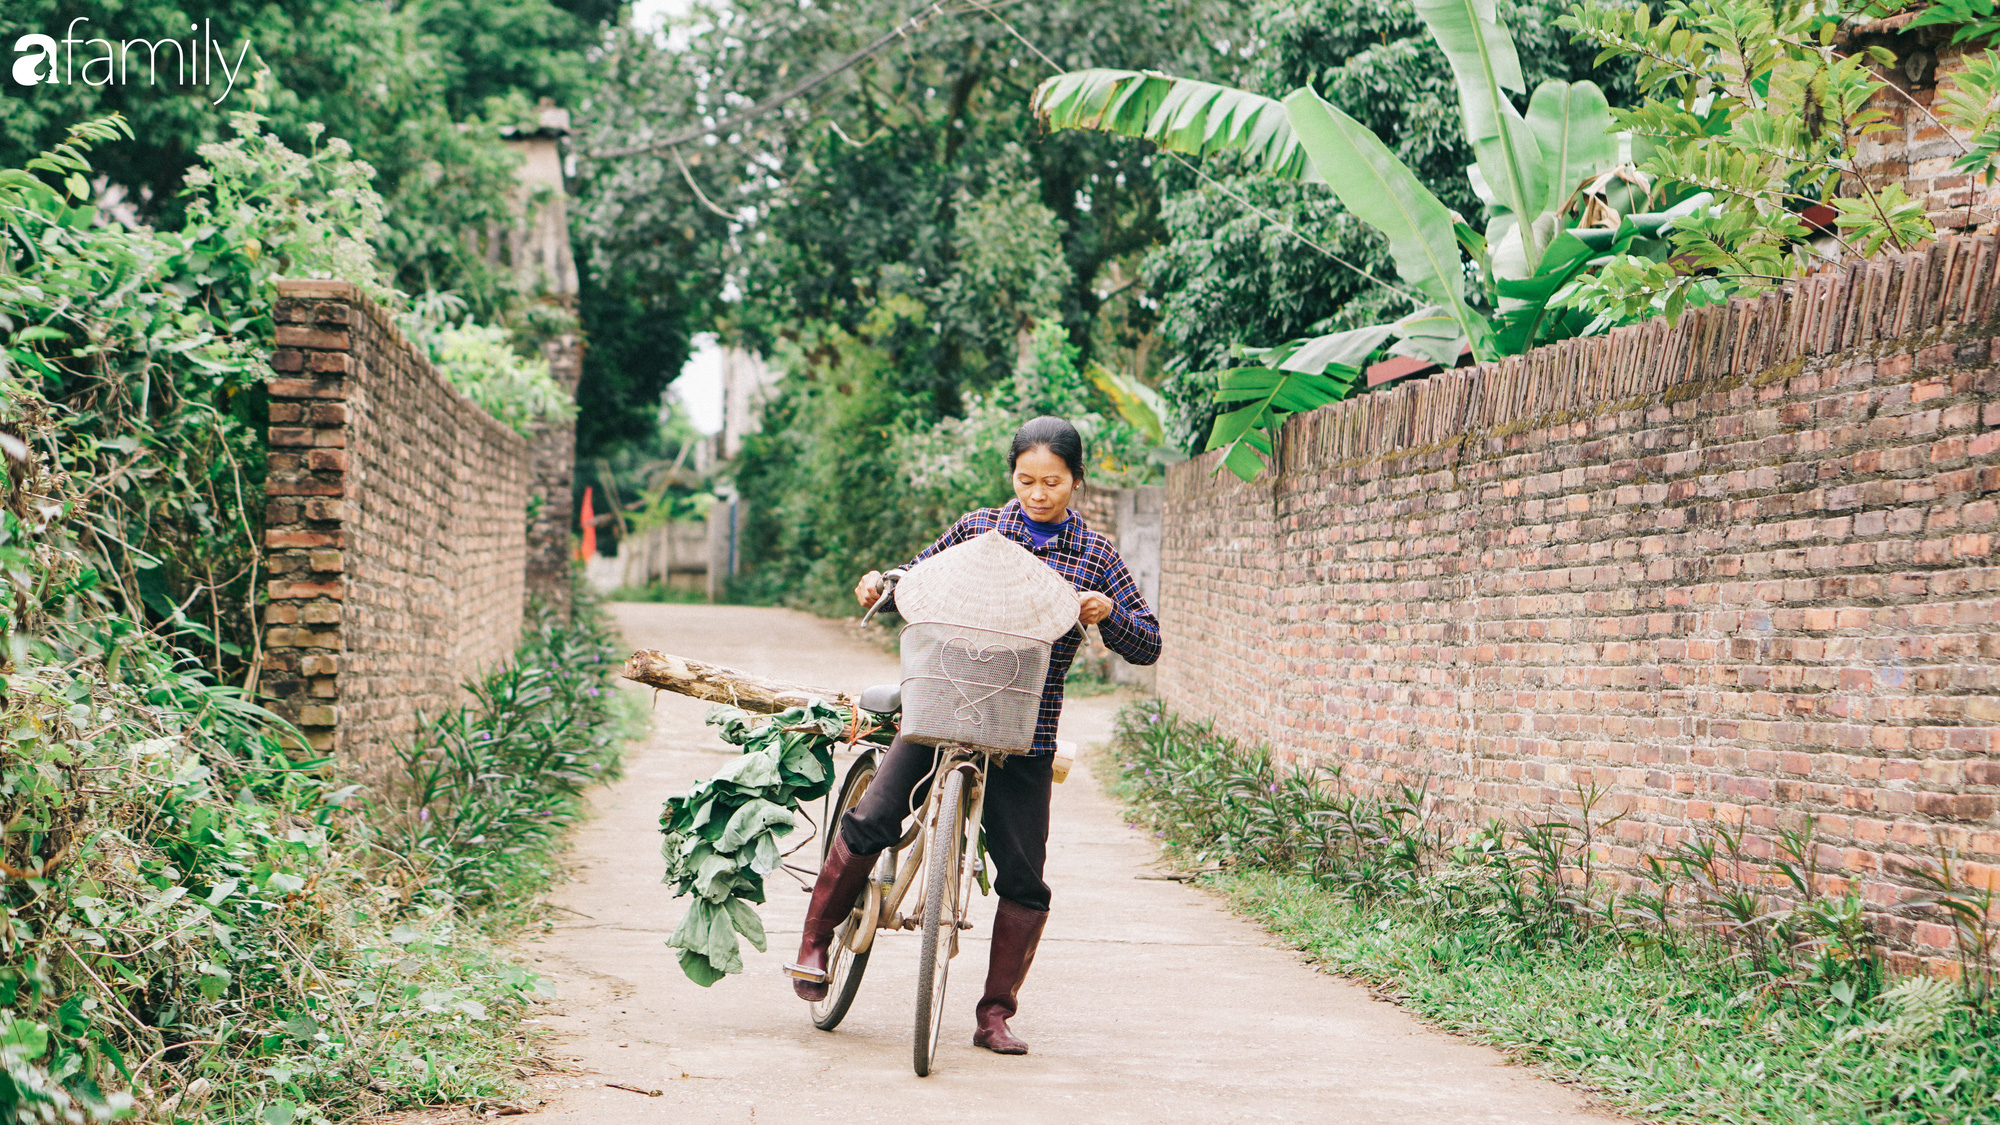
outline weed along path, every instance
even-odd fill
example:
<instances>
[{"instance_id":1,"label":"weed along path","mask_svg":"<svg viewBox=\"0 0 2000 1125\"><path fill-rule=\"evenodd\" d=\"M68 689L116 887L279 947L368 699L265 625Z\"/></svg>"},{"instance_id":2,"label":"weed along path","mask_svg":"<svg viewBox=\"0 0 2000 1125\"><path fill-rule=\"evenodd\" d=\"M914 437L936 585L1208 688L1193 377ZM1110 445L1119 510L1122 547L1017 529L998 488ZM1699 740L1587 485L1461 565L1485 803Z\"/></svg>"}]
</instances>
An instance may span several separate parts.
<instances>
[{"instance_id":1,"label":"weed along path","mask_svg":"<svg viewBox=\"0 0 2000 1125\"><path fill-rule=\"evenodd\" d=\"M1316 972L1203 891L1158 878L1153 840L1128 826L1090 773L1091 754L1056 791L1049 869L1055 907L1014 1028L1033 1045L1028 1057L1000 1057L969 1045L994 900L975 898L975 927L952 968L947 1020L934 1076L919 1080L909 1068L917 940L884 933L853 1011L834 1034L815 1030L777 967L793 953L806 898L790 878L773 874L764 915L771 951L745 950L747 971L704 990L684 978L664 940L683 910L659 881L657 818L662 801L722 765L729 749L701 722L708 705L664 693L656 699L652 740L631 752L626 779L595 795L595 817L577 836L577 881L555 890L556 925L525 949L559 990L542 1014L568 1072L537 1078L543 1119L607 1125L650 1123L991 1121L1064 1123L1245 1121L1370 1123L1613 1122L1574 1092L1507 1064L1494 1052L1428 1029L1354 984ZM613 607L629 642L800 682L850 690L896 678L894 657L853 638L840 625L777 609L631 604ZM1064 735L1087 745L1109 738L1115 699L1074 700L1065 714Z\"/></svg>"}]
</instances>

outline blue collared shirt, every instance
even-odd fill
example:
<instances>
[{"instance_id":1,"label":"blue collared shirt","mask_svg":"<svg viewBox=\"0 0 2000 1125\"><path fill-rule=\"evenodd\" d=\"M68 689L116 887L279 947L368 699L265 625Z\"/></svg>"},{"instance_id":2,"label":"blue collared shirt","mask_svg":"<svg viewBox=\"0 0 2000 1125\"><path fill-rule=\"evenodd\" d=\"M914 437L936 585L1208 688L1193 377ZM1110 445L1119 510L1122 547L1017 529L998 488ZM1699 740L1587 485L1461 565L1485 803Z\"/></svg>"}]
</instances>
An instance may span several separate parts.
<instances>
[{"instance_id":1,"label":"blue collared shirt","mask_svg":"<svg viewBox=\"0 0 2000 1125\"><path fill-rule=\"evenodd\" d=\"M1098 625L1104 644L1133 665L1151 665L1158 660L1162 644L1157 620L1118 553L1107 537L1089 529L1073 510L1055 536L1037 548L1018 500L1011 500L999 508L979 509L966 514L908 565L913 566L940 551L994 529L1029 550L1081 592L1102 592L1113 601L1112 613ZM1031 753L1052 754L1063 701L1066 674L1085 635L1080 624L1054 643Z\"/></svg>"}]
</instances>

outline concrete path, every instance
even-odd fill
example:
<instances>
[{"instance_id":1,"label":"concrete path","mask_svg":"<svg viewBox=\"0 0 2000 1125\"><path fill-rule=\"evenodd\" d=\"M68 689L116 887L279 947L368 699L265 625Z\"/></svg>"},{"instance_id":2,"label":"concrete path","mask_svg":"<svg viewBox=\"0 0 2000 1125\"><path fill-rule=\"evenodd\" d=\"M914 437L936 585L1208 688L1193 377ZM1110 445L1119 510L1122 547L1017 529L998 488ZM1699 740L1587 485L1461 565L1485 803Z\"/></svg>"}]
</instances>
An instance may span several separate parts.
<instances>
[{"instance_id":1,"label":"concrete path","mask_svg":"<svg viewBox=\"0 0 2000 1125\"><path fill-rule=\"evenodd\" d=\"M543 1016L572 1072L538 1079L544 1118L604 1125L651 1123L995 1121L1000 1123L1331 1122L1348 1123L1611 1122L1576 1093L1507 1064L1494 1052L1430 1030L1352 983L1316 972L1202 891L1157 878L1153 840L1128 826L1083 763L1056 792L1049 872L1055 907L1014 1028L1033 1046L1029 1057L1000 1057L969 1045L994 900L975 898L975 927L952 968L947 1020L934 1075L918 1080L909 1068L917 938L883 934L852 1013L834 1034L815 1030L777 967L794 952L806 897L789 878L773 875L764 914L771 952L746 951L747 971L703 990L685 979L663 941L683 911L659 882L657 818L661 802L722 765L727 749L702 722L705 704L662 693L655 702L653 739L631 754L626 779L595 797L596 816L577 838L578 880L556 890L557 926L525 950L560 991ZM805 683L850 690L897 678L894 659L833 623L778 609L623 604L614 608L629 642ZM1087 744L1108 738L1116 699L1073 701L1064 718L1065 736ZM608 1082L664 1092L659 1098L609 1087Z\"/></svg>"}]
</instances>

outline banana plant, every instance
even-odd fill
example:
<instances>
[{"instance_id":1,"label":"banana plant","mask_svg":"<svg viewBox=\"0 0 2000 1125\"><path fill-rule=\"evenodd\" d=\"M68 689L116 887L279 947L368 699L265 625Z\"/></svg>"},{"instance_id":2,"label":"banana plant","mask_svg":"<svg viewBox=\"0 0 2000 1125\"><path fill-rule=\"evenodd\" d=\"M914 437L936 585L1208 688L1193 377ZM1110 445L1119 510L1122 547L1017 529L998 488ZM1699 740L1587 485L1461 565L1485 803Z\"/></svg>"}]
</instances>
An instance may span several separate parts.
<instances>
[{"instance_id":1,"label":"banana plant","mask_svg":"<svg viewBox=\"0 0 2000 1125\"><path fill-rule=\"evenodd\" d=\"M1232 406L1211 429L1208 449L1224 449L1223 465L1249 481L1272 450L1271 435L1287 414L1344 398L1361 389L1361 368L1378 348L1450 364L1468 347L1479 360L1517 353L1587 326L1591 318L1563 314L1549 306L1590 264L1658 233L1666 221L1621 213L1607 191L1586 197L1586 187L1624 164L1607 100L1595 83L1547 81L1535 88L1524 116L1510 96L1527 92L1513 40L1498 20L1493 0L1417 0L1416 9L1447 59L1457 84L1463 131L1477 160L1466 172L1487 210L1483 235L1455 215L1366 127L1306 87L1278 100L1234 88L1143 71L1087 70L1056 75L1037 87L1030 110L1050 128L1082 128L1147 139L1171 151L1200 155L1237 150L1272 175L1325 182L1346 209L1384 235L1399 277L1428 303L1399 322L1284 344L1255 354L1256 365L1219 373L1217 401ZM1491 315L1473 309L1465 293L1464 253L1476 260L1496 300ZM1588 217L1589 231L1568 232Z\"/></svg>"}]
</instances>

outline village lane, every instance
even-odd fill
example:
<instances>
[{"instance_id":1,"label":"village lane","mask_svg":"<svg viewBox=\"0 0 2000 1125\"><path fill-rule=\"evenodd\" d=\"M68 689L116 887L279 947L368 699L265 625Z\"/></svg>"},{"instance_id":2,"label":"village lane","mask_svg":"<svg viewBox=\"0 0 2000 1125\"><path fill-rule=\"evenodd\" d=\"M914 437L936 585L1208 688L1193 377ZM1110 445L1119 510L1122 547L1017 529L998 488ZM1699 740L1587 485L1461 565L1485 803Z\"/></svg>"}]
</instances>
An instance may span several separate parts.
<instances>
[{"instance_id":1,"label":"village lane","mask_svg":"<svg viewBox=\"0 0 2000 1125\"><path fill-rule=\"evenodd\" d=\"M933 1077L919 1080L909 1067L917 940L884 933L853 1011L834 1034L815 1030L777 967L794 953L806 897L791 878L774 874L763 916L771 938L768 954L745 949L747 971L704 990L684 978L664 941L684 909L660 882L657 818L661 802L722 765L729 750L702 721L708 705L663 692L654 703L652 739L630 751L625 779L593 796L594 818L576 835L575 881L554 890L555 928L521 947L559 992L539 1014L568 1072L537 1078L542 1118L596 1125L821 1121L1194 1122L1533 1122L1539 1125L1616 1120L1572 1091L1508 1064L1495 1052L1432 1030L1352 983L1317 972L1203 891L1159 878L1152 837L1128 826L1089 769L1104 759L1091 751L1056 793L1048 873L1055 906L1014 1027L1033 1047L1028 1057L1001 1057L969 1045L994 900L975 897L975 926L953 966L946 1024ZM625 604L612 607L629 642L788 680L850 691L898 677L894 657L830 621L767 608ZM1109 738L1116 697L1072 701L1062 723L1065 737L1090 746ZM610 1083L664 1092L659 1098L611 1087Z\"/></svg>"}]
</instances>

